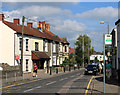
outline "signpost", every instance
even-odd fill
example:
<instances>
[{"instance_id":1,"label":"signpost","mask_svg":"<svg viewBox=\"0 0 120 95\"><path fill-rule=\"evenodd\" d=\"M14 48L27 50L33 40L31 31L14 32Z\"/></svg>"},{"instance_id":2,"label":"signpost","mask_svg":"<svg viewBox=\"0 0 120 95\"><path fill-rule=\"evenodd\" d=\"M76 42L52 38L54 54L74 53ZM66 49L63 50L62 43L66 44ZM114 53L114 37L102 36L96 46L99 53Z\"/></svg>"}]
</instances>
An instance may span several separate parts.
<instances>
[{"instance_id":1,"label":"signpost","mask_svg":"<svg viewBox=\"0 0 120 95\"><path fill-rule=\"evenodd\" d=\"M106 65L105 62L105 46L107 45L111 45L112 43L112 35L108 34L103 34L103 44L104 48L103 46L104 52L104 57L103 58L104 66L103 71L104 69L103 73L104 71L104 79L103 77L104 81L104 94L105 92L105 70L106 72L105 65Z\"/></svg>"}]
</instances>

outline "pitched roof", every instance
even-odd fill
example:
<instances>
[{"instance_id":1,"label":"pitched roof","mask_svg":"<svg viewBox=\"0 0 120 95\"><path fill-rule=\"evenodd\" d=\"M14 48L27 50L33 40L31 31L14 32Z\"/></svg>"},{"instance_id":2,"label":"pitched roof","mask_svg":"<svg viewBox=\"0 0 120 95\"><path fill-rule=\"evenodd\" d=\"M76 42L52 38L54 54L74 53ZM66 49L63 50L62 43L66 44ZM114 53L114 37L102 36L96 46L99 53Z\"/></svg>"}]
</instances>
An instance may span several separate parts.
<instances>
[{"instance_id":1,"label":"pitched roof","mask_svg":"<svg viewBox=\"0 0 120 95\"><path fill-rule=\"evenodd\" d=\"M69 53L75 54L75 49L74 49L70 47L69 48Z\"/></svg>"},{"instance_id":2,"label":"pitched roof","mask_svg":"<svg viewBox=\"0 0 120 95\"><path fill-rule=\"evenodd\" d=\"M47 30L45 30L43 31L54 37L60 41L61 41L60 37L59 36L54 34L51 32Z\"/></svg>"},{"instance_id":3,"label":"pitched roof","mask_svg":"<svg viewBox=\"0 0 120 95\"><path fill-rule=\"evenodd\" d=\"M38 37L45 38L50 40L59 41L59 40L47 33L42 32L38 29L27 27L29 26L24 26L24 34ZM5 24L12 29L18 33L22 33L22 25L18 25L14 23L10 22L4 21L4 25Z\"/></svg>"},{"instance_id":4,"label":"pitched roof","mask_svg":"<svg viewBox=\"0 0 120 95\"><path fill-rule=\"evenodd\" d=\"M120 21L120 19L118 19L115 23L116 26Z\"/></svg>"},{"instance_id":5,"label":"pitched roof","mask_svg":"<svg viewBox=\"0 0 120 95\"><path fill-rule=\"evenodd\" d=\"M69 43L66 38L60 38L63 43L68 44L69 44Z\"/></svg>"},{"instance_id":6,"label":"pitched roof","mask_svg":"<svg viewBox=\"0 0 120 95\"><path fill-rule=\"evenodd\" d=\"M32 51L32 60L37 60L44 59L48 59L49 61L50 57L44 52L36 51Z\"/></svg>"}]
</instances>

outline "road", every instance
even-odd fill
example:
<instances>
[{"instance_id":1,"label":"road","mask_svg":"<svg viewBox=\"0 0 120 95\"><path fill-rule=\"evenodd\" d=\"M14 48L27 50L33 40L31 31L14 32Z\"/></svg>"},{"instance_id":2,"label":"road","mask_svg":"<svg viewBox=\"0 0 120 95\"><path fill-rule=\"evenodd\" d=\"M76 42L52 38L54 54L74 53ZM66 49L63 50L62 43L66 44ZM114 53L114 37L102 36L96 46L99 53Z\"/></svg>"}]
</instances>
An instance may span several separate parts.
<instances>
[{"instance_id":1,"label":"road","mask_svg":"<svg viewBox=\"0 0 120 95\"><path fill-rule=\"evenodd\" d=\"M76 71L69 73L67 73L63 75L57 76L51 78L35 81L28 83L23 84L10 87L6 88L5 87L2 91L2 93L58 93L58 94L59 95L59 93L83 93L84 94L87 88L89 82L92 76L93 75L84 75L84 70L78 70L80 71Z\"/></svg>"}]
</instances>

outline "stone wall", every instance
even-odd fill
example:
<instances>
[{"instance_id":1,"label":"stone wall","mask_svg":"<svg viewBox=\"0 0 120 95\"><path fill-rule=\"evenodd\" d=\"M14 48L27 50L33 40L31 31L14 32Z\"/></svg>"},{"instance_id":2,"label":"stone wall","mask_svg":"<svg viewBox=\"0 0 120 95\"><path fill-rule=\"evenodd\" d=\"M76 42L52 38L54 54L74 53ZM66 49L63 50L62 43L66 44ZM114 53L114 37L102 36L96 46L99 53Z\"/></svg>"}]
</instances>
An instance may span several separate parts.
<instances>
[{"instance_id":1,"label":"stone wall","mask_svg":"<svg viewBox=\"0 0 120 95\"><path fill-rule=\"evenodd\" d=\"M21 75L20 68L20 66L10 66L6 63L2 63L1 65L0 63L0 67L4 68L3 69L1 78L2 76L2 78L6 78L7 75L7 78L13 77L17 76L16 77Z\"/></svg>"}]
</instances>

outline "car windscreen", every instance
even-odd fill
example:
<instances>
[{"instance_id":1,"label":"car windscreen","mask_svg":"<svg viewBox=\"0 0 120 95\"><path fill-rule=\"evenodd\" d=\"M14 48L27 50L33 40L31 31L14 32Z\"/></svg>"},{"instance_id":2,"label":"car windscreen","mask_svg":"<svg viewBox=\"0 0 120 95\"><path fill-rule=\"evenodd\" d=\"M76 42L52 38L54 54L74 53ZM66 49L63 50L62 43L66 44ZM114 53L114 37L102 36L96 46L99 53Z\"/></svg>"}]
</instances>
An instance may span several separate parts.
<instances>
[{"instance_id":1,"label":"car windscreen","mask_svg":"<svg viewBox=\"0 0 120 95\"><path fill-rule=\"evenodd\" d=\"M87 68L96 68L96 65L88 65Z\"/></svg>"}]
</instances>

